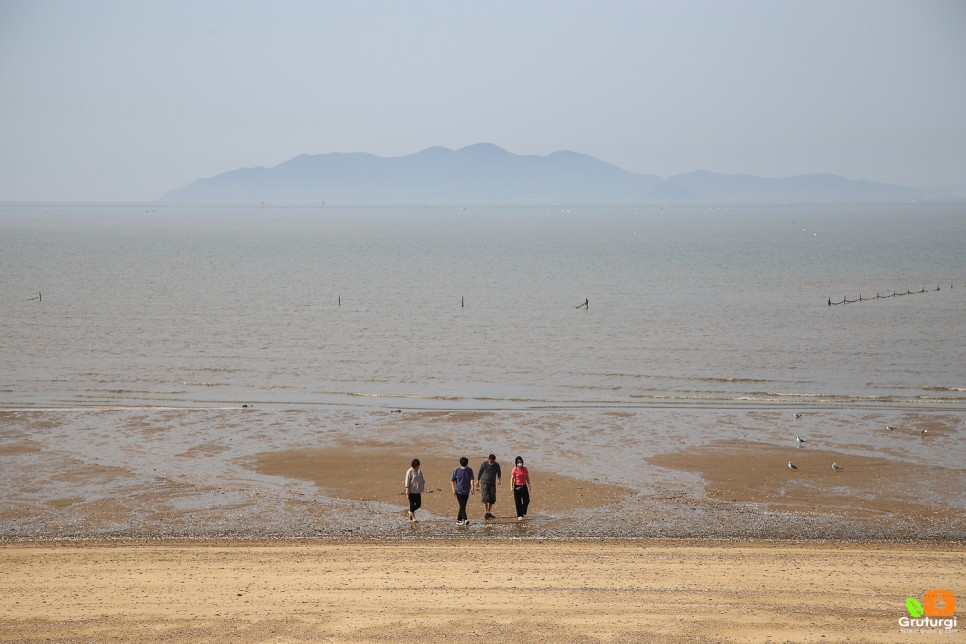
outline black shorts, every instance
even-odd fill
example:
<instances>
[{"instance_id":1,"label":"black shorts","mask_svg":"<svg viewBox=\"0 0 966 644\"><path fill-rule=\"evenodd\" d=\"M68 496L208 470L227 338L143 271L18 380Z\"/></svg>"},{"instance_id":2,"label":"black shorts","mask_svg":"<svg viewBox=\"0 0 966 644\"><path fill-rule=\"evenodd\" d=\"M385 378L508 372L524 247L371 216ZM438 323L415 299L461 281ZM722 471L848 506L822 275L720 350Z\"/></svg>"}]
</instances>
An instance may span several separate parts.
<instances>
[{"instance_id":1,"label":"black shorts","mask_svg":"<svg viewBox=\"0 0 966 644\"><path fill-rule=\"evenodd\" d=\"M496 483L480 482L481 496L481 503L496 503Z\"/></svg>"}]
</instances>

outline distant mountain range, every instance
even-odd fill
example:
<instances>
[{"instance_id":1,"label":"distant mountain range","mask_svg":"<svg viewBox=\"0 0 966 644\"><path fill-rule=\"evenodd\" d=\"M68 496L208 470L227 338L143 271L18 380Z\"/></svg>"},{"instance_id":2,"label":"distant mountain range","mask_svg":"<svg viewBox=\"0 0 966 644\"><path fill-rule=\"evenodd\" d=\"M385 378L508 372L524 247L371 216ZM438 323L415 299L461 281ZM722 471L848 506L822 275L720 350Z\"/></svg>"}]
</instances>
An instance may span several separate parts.
<instances>
[{"instance_id":1,"label":"distant mountain range","mask_svg":"<svg viewBox=\"0 0 966 644\"><path fill-rule=\"evenodd\" d=\"M310 202L355 203L444 202L467 203L542 202L803 202L951 200L948 194L873 182L851 180L828 174L813 174L782 178L763 178L743 174L729 175L698 171L663 179L659 176L635 174L581 153L563 151L544 156L516 155L494 145L482 143L456 150L434 147L403 157L381 157L365 153L336 153L299 156L274 167L242 168L199 180L164 194L162 201L201 202Z\"/></svg>"}]
</instances>

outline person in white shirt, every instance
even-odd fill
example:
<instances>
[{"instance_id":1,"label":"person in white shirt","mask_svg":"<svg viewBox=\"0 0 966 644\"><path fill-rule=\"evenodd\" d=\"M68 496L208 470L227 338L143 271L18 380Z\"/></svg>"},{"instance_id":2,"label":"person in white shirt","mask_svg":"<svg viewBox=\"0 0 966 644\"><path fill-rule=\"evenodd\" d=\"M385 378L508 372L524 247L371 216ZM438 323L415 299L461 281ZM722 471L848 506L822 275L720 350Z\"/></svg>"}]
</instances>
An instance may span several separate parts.
<instances>
[{"instance_id":1,"label":"person in white shirt","mask_svg":"<svg viewBox=\"0 0 966 644\"><path fill-rule=\"evenodd\" d=\"M408 495L409 505L409 518L411 523L417 523L415 513L421 506L421 495L425 487L425 482L423 474L420 468L420 463L419 459L413 459L410 467L406 473L404 486L404 493Z\"/></svg>"}]
</instances>

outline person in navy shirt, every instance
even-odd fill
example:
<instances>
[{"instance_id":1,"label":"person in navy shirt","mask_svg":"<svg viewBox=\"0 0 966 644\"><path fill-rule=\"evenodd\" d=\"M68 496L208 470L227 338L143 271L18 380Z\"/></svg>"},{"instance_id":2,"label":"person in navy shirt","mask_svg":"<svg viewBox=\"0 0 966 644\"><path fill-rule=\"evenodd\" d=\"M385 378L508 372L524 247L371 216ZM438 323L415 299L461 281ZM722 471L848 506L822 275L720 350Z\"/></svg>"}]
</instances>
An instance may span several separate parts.
<instances>
[{"instance_id":1,"label":"person in navy shirt","mask_svg":"<svg viewBox=\"0 0 966 644\"><path fill-rule=\"evenodd\" d=\"M468 460L465 456L459 459L459 466L453 472L451 479L452 488L459 504L459 510L457 520L457 525L469 525L466 508L469 496L474 487L474 474L472 469L468 467Z\"/></svg>"}]
</instances>

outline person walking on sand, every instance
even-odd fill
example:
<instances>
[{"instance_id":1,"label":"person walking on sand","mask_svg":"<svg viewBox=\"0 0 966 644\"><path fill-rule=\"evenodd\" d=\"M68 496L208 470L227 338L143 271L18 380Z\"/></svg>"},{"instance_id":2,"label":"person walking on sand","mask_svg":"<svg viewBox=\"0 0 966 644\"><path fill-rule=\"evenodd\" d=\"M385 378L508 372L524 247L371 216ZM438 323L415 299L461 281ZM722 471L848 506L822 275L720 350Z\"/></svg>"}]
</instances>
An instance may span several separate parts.
<instances>
[{"instance_id":1,"label":"person walking on sand","mask_svg":"<svg viewBox=\"0 0 966 644\"><path fill-rule=\"evenodd\" d=\"M490 454L487 461L484 461L480 466L477 477L477 487L481 492L481 501L484 507L484 519L492 519L496 517L491 512L493 506L496 502L496 486L501 483L502 475L501 468L494 454Z\"/></svg>"},{"instance_id":2,"label":"person walking on sand","mask_svg":"<svg viewBox=\"0 0 966 644\"><path fill-rule=\"evenodd\" d=\"M409 505L409 510L408 515L411 523L417 523L415 513L421 506L421 495L425 487L425 483L423 474L420 468L420 463L419 459L412 459L411 466L406 473L404 486L404 493L408 495Z\"/></svg>"},{"instance_id":3,"label":"person walking on sand","mask_svg":"<svg viewBox=\"0 0 966 644\"><path fill-rule=\"evenodd\" d=\"M469 523L466 511L466 507L470 494L474 488L474 474L472 469L468 467L468 459L462 456L459 460L459 466L453 471L451 479L451 485L459 505L457 524L462 526L469 525Z\"/></svg>"},{"instance_id":4,"label":"person walking on sand","mask_svg":"<svg viewBox=\"0 0 966 644\"><path fill-rule=\"evenodd\" d=\"M513 491L518 520L522 520L526 518L528 506L530 502L530 497L529 492L531 485L528 469L524 465L523 457L517 456L515 460L515 466L511 472L511 480L513 487Z\"/></svg>"}]
</instances>

